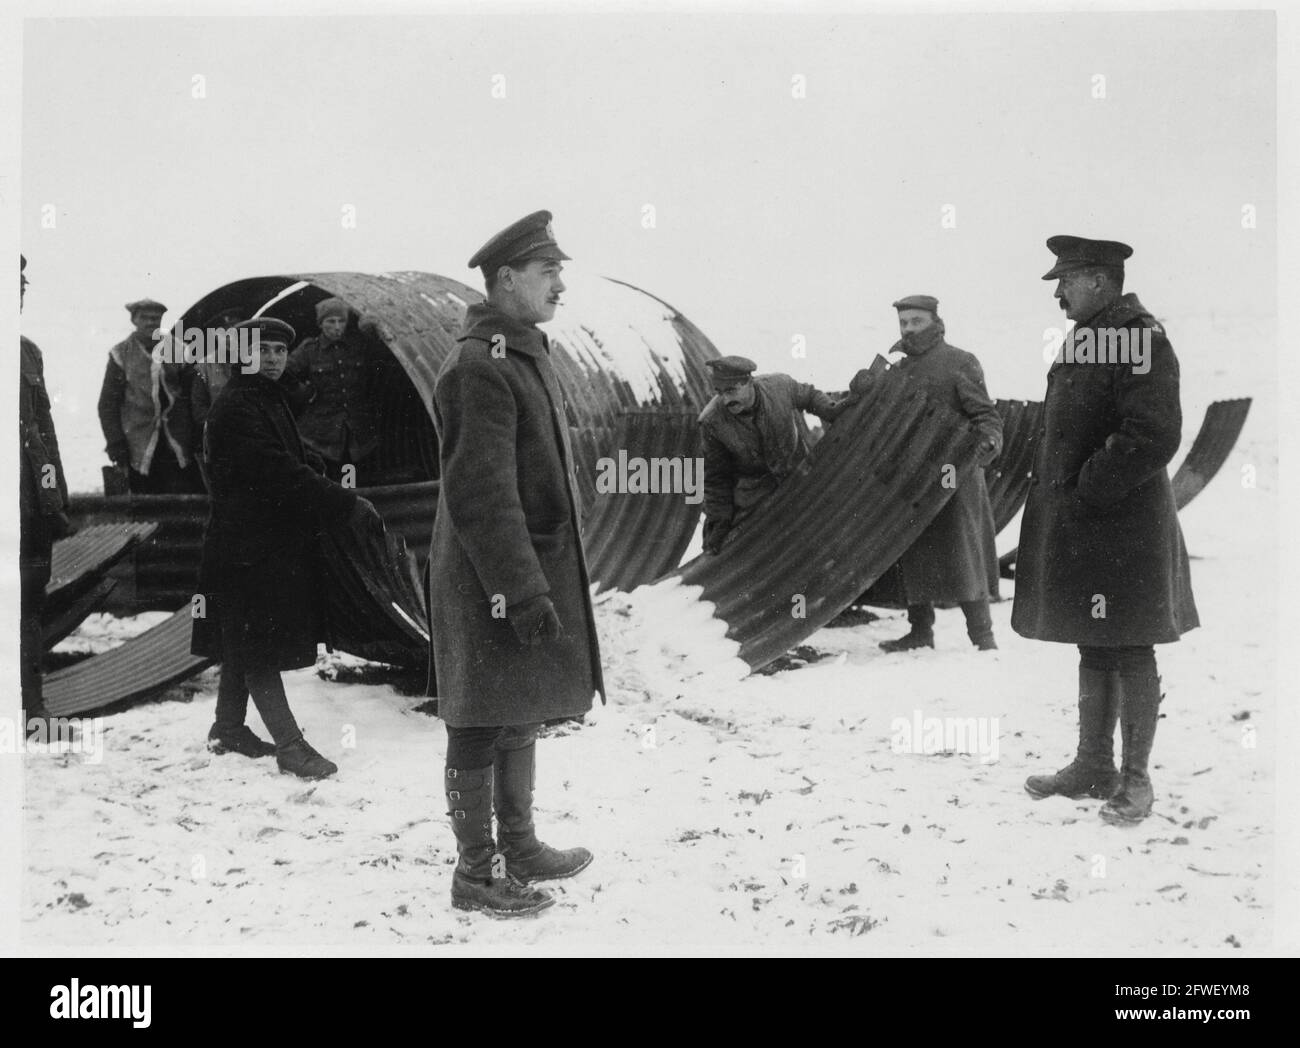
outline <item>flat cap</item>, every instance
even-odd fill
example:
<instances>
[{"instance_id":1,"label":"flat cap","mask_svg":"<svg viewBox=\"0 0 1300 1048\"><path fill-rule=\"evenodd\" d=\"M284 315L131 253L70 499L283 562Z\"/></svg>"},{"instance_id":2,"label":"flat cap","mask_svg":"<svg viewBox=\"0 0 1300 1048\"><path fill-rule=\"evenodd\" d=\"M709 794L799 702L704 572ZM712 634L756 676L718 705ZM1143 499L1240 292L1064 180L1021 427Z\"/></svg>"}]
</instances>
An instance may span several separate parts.
<instances>
[{"instance_id":1,"label":"flat cap","mask_svg":"<svg viewBox=\"0 0 1300 1048\"><path fill-rule=\"evenodd\" d=\"M710 369L713 381L726 380L735 380L748 378L756 369L757 365L751 360L742 356L731 355L712 360L706 361L705 366Z\"/></svg>"},{"instance_id":2,"label":"flat cap","mask_svg":"<svg viewBox=\"0 0 1300 1048\"><path fill-rule=\"evenodd\" d=\"M337 316L346 320L349 314L349 308L345 300L335 297L331 297L322 300L315 305L315 314L318 323L331 316Z\"/></svg>"},{"instance_id":3,"label":"flat cap","mask_svg":"<svg viewBox=\"0 0 1300 1048\"><path fill-rule=\"evenodd\" d=\"M247 329L256 331L259 343L283 343L287 345L292 344L296 335L295 329L284 321L270 317L257 317L235 324L234 329Z\"/></svg>"},{"instance_id":4,"label":"flat cap","mask_svg":"<svg viewBox=\"0 0 1300 1048\"><path fill-rule=\"evenodd\" d=\"M503 265L524 262L538 258L569 260L569 256L560 249L553 233L551 212L543 210L533 213L519 220L495 235L472 256L468 263L469 268L481 267L487 275Z\"/></svg>"},{"instance_id":5,"label":"flat cap","mask_svg":"<svg viewBox=\"0 0 1300 1048\"><path fill-rule=\"evenodd\" d=\"M1053 280L1070 271L1089 266L1112 266L1122 270L1124 261L1133 254L1133 249L1128 245L1117 241L1095 240L1066 235L1049 237L1045 244L1057 258L1056 264L1040 279Z\"/></svg>"},{"instance_id":6,"label":"flat cap","mask_svg":"<svg viewBox=\"0 0 1300 1048\"><path fill-rule=\"evenodd\" d=\"M896 310L913 309L929 311L937 316L938 299L932 296L926 295L910 295L895 301L892 305Z\"/></svg>"},{"instance_id":7,"label":"flat cap","mask_svg":"<svg viewBox=\"0 0 1300 1048\"><path fill-rule=\"evenodd\" d=\"M158 301L146 298L127 303L125 307L133 317L137 312L148 310L155 311L161 314L167 312L167 307Z\"/></svg>"}]
</instances>

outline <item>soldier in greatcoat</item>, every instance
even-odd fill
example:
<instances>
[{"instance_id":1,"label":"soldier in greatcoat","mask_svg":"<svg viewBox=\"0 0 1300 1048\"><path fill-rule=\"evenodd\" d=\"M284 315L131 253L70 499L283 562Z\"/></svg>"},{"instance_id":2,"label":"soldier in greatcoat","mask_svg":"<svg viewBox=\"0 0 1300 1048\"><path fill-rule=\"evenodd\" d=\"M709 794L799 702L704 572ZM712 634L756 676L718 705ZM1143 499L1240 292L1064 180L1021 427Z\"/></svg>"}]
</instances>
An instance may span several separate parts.
<instances>
[{"instance_id":1,"label":"soldier in greatcoat","mask_svg":"<svg viewBox=\"0 0 1300 1048\"><path fill-rule=\"evenodd\" d=\"M44 377L42 352L32 341L20 335L20 567L21 595L20 618L20 684L25 730L40 732L42 722L49 718L42 696L42 615L46 587L51 576L53 542L74 532L67 514L68 492ZM20 255L20 311L24 302L28 281L25 275L26 258Z\"/></svg>"},{"instance_id":2,"label":"soldier in greatcoat","mask_svg":"<svg viewBox=\"0 0 1300 1048\"><path fill-rule=\"evenodd\" d=\"M508 917L537 912L555 900L527 883L577 874L593 860L587 849L556 850L537 839L532 815L537 728L548 719L579 717L590 709L594 693L604 689L580 525L580 510L564 402L547 337L536 325L552 318L565 287L560 274L566 256L555 240L548 211L524 217L488 241L468 263L483 270L488 300L469 306L462 330L436 381L433 408L441 466L441 484L430 549L428 598L432 643L432 681L447 732L445 790L459 857L452 879L452 905ZM499 835L493 839L493 810Z\"/></svg>"},{"instance_id":3,"label":"soldier in greatcoat","mask_svg":"<svg viewBox=\"0 0 1300 1048\"><path fill-rule=\"evenodd\" d=\"M1043 420L1022 527L1016 571L1012 627L1024 637L1079 645L1079 744L1074 761L1056 773L1031 776L1024 786L1035 799L1055 795L1104 798L1101 817L1118 825L1140 822L1153 808L1153 788L1147 771L1162 697L1153 645L1174 642L1199 623L1191 589L1189 566L1167 466L1179 447L1181 428L1178 360L1162 326L1132 293L1123 293L1124 263L1133 250L1120 242L1057 235L1046 242L1058 261L1042 279L1056 281L1055 297L1075 325L1048 373ZM1122 769L1114 768L1113 737L1117 719L1121 723Z\"/></svg>"},{"instance_id":4,"label":"soldier in greatcoat","mask_svg":"<svg viewBox=\"0 0 1300 1048\"><path fill-rule=\"evenodd\" d=\"M973 422L980 435L977 468L958 480L952 497L899 560L908 609L909 632L901 638L882 642L879 647L890 652L934 646L935 603L957 603L964 613L969 640L980 650L996 650L989 601L997 597L998 573L994 521L983 468L1001 453L1002 419L987 392L981 366L975 355L947 343L945 324L937 312L938 300L930 295L912 295L892 303L898 314L901 338L890 350L906 354L892 369L924 389L930 397ZM850 387L851 394L861 394L873 377L865 369L856 375Z\"/></svg>"}]
</instances>

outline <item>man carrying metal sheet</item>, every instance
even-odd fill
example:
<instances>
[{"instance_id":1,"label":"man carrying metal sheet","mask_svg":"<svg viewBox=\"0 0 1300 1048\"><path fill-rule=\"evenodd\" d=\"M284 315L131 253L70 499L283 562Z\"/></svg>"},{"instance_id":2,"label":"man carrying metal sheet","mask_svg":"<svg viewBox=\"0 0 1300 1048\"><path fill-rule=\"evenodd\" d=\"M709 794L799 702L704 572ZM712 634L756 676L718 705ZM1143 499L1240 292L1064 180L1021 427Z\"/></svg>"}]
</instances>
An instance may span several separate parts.
<instances>
[{"instance_id":1,"label":"man carrying metal sheet","mask_svg":"<svg viewBox=\"0 0 1300 1048\"><path fill-rule=\"evenodd\" d=\"M492 237L468 262L483 269L488 299L468 307L461 335L438 377L432 402L442 471L428 568L433 690L447 731L445 790L459 857L452 879L452 906L508 918L535 913L553 904L553 896L526 883L571 876L588 867L593 855L583 847L560 851L538 840L532 816L537 729L544 720L579 717L591 708L593 693L604 689L580 527L579 505L565 405L547 337L536 325L552 318L565 287L560 275L565 258L552 233L550 212L540 210Z\"/></svg>"},{"instance_id":2,"label":"man carrying metal sheet","mask_svg":"<svg viewBox=\"0 0 1300 1048\"><path fill-rule=\"evenodd\" d=\"M704 553L718 554L729 532L768 498L808 455L809 447L800 415L807 410L828 422L835 418L839 410L828 395L783 373L755 375L756 363L742 356L728 356L707 362L715 395L699 416L704 456Z\"/></svg>"},{"instance_id":3,"label":"man carrying metal sheet","mask_svg":"<svg viewBox=\"0 0 1300 1048\"><path fill-rule=\"evenodd\" d=\"M1048 373L1043 420L1023 521L1016 571L1012 627L1024 637L1079 645L1079 743L1074 761L1056 773L1030 776L1024 787L1035 798L1057 795L1105 799L1100 816L1115 824L1139 823L1152 811L1153 789L1147 770L1162 698L1153 644L1174 642L1199 623L1191 589L1189 565L1167 468L1181 441L1180 367L1163 328L1133 294L1123 294L1124 263L1133 249L1119 242L1056 235L1046 242L1058 261L1041 279L1057 281L1054 297L1075 325ZM1121 723L1122 771L1114 767L1113 738L1117 720Z\"/></svg>"},{"instance_id":4,"label":"man carrying metal sheet","mask_svg":"<svg viewBox=\"0 0 1300 1048\"><path fill-rule=\"evenodd\" d=\"M935 603L958 603L965 614L968 637L979 650L997 649L988 602L997 595L998 570L994 522L983 470L979 468L957 481L953 496L899 560L908 607L909 633L901 638L879 644L887 653L934 646ZM896 300L901 338L890 350L907 355L892 370L922 387L929 396L971 420L981 435L979 467L996 459L1002 447L1002 419L987 392L981 366L974 355L945 342L945 325L937 312L938 299L927 295L915 295ZM861 393L872 376L861 370L850 385L851 394Z\"/></svg>"}]
</instances>

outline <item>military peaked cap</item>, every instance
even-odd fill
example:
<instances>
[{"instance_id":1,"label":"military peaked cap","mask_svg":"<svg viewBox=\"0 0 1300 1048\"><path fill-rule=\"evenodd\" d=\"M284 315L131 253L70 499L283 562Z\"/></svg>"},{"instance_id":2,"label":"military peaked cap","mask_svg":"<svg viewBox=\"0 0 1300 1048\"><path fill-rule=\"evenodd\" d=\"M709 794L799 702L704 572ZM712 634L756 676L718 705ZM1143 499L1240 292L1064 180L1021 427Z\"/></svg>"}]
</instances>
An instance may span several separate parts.
<instances>
[{"instance_id":1,"label":"military peaked cap","mask_svg":"<svg viewBox=\"0 0 1300 1048\"><path fill-rule=\"evenodd\" d=\"M1056 264L1040 279L1053 280L1070 271L1090 266L1110 266L1122 270L1124 262L1134 252L1130 246L1116 241L1094 240L1059 234L1048 239L1045 246L1057 256Z\"/></svg>"},{"instance_id":2,"label":"military peaked cap","mask_svg":"<svg viewBox=\"0 0 1300 1048\"><path fill-rule=\"evenodd\" d=\"M560 249L553 233L551 212L543 210L528 215L496 234L475 253L467 263L470 268L481 267L485 274L493 273L502 265L522 263L537 258L568 260L569 256Z\"/></svg>"}]
</instances>

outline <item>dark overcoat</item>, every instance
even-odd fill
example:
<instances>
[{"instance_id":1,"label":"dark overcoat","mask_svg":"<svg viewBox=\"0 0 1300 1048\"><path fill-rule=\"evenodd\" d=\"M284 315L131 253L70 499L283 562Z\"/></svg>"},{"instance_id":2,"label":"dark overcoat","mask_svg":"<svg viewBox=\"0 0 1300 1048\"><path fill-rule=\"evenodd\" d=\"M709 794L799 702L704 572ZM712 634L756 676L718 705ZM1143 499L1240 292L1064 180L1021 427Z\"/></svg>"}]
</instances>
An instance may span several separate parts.
<instances>
[{"instance_id":1,"label":"dark overcoat","mask_svg":"<svg viewBox=\"0 0 1300 1048\"><path fill-rule=\"evenodd\" d=\"M1020 635L1041 640L1100 646L1141 645L1170 642L1199 624L1191 589L1189 565L1167 468L1180 443L1181 423L1178 361L1162 327L1132 294L1126 294L1085 324L1077 325L1073 335L1076 347L1092 332L1126 330L1130 343L1149 331L1150 355L1145 373L1133 363L1069 362L1059 357L1049 370L1042 428L1023 518L1016 570L1012 626Z\"/></svg>"},{"instance_id":2,"label":"dark overcoat","mask_svg":"<svg viewBox=\"0 0 1300 1048\"><path fill-rule=\"evenodd\" d=\"M58 442L51 413L51 404L44 381L43 358L40 349L27 338L20 336L20 424L21 446L20 471L20 561L23 565L42 564L48 573L52 553L53 519L68 508L68 495Z\"/></svg>"},{"instance_id":3,"label":"dark overcoat","mask_svg":"<svg viewBox=\"0 0 1300 1048\"><path fill-rule=\"evenodd\" d=\"M996 531L983 468L976 468L956 478L955 493L899 560L908 604L953 603L997 597L999 572L995 541ZM948 344L939 332L929 347L921 351L905 350L909 354L892 367L891 379L903 378L925 391L928 397L971 421L980 435L984 461L989 461L1002 450L1002 418L987 392L981 366L973 354ZM856 388L870 378L862 371L853 381ZM893 350L904 349L902 341Z\"/></svg>"},{"instance_id":4,"label":"dark overcoat","mask_svg":"<svg viewBox=\"0 0 1300 1048\"><path fill-rule=\"evenodd\" d=\"M357 494L326 479L310 464L281 385L258 374L246 375L236 369L207 416L204 440L212 506L204 536L198 593L204 596L205 614L194 619L191 650L195 654L224 661L236 645L248 665L284 670L313 665L318 643L327 640L317 537L321 529L344 521L356 503Z\"/></svg>"},{"instance_id":5,"label":"dark overcoat","mask_svg":"<svg viewBox=\"0 0 1300 1048\"><path fill-rule=\"evenodd\" d=\"M436 381L433 408L441 465L441 484L430 549L428 602L432 643L431 680L443 721L454 727L513 725L581 715L590 709L594 692L605 693L580 528L579 506L563 394L551 362L548 340L534 325L521 323L484 302L469 307L463 330ZM521 644L504 613L507 608L543 594L549 595L562 626L564 637L532 647Z\"/></svg>"}]
</instances>

